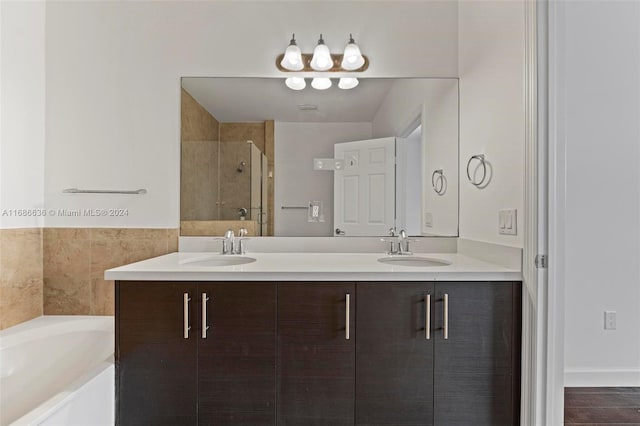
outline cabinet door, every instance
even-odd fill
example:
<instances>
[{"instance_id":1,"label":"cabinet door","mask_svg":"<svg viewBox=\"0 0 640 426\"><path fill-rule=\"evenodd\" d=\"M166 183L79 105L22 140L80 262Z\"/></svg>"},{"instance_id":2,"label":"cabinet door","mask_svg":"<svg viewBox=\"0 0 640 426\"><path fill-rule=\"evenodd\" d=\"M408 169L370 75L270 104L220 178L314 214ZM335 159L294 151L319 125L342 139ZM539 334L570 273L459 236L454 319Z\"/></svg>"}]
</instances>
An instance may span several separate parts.
<instances>
[{"instance_id":1,"label":"cabinet door","mask_svg":"<svg viewBox=\"0 0 640 426\"><path fill-rule=\"evenodd\" d=\"M276 347L276 283L265 283L219 282L198 285L198 298L201 305L198 324L209 326L204 335L201 326L198 331L198 377L199 399L198 421L199 425L275 425Z\"/></svg>"},{"instance_id":2,"label":"cabinet door","mask_svg":"<svg viewBox=\"0 0 640 426\"><path fill-rule=\"evenodd\" d=\"M435 323L438 329L435 336L434 393L435 425L483 426L519 425L519 409L520 317L520 284L508 282L472 282L468 283L436 283ZM448 300L448 339L445 335L445 294Z\"/></svg>"},{"instance_id":3,"label":"cabinet door","mask_svg":"<svg viewBox=\"0 0 640 426\"><path fill-rule=\"evenodd\" d=\"M434 283L388 283L384 282L366 283L358 282L357 287L357 312L358 336L356 348L356 425L433 425L433 332L430 328L433 318L430 306L434 296Z\"/></svg>"},{"instance_id":4,"label":"cabinet door","mask_svg":"<svg viewBox=\"0 0 640 426\"><path fill-rule=\"evenodd\" d=\"M169 425L195 425L197 421L197 371L196 367L197 347L197 337L195 323L197 319L195 284L163 282L127 282L116 283L116 361L117 423L121 425ZM191 327L185 339L185 307L186 305L186 320ZM185 304L184 297L186 293L191 300Z\"/></svg>"},{"instance_id":5,"label":"cabinet door","mask_svg":"<svg viewBox=\"0 0 640 426\"><path fill-rule=\"evenodd\" d=\"M316 425L321 426L344 425L354 426L355 350L355 285L351 283L323 283L317 282L301 283L282 283L278 285L278 386L277 425L282 426L301 426Z\"/></svg>"}]
</instances>

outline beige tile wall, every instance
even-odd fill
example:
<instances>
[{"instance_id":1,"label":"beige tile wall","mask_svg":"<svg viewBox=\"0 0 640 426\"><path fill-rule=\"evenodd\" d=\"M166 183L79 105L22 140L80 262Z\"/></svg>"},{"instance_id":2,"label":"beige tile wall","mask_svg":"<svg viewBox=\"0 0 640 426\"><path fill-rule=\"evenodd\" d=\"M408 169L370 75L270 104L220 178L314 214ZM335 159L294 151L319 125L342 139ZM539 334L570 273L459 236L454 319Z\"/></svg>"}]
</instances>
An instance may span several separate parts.
<instances>
[{"instance_id":1,"label":"beige tile wall","mask_svg":"<svg viewBox=\"0 0 640 426\"><path fill-rule=\"evenodd\" d=\"M114 267L177 251L178 237L178 229L82 228L44 228L43 240L44 315L114 315L114 283L103 279L104 270Z\"/></svg>"},{"instance_id":2,"label":"beige tile wall","mask_svg":"<svg viewBox=\"0 0 640 426\"><path fill-rule=\"evenodd\" d=\"M42 315L43 309L43 247L42 228L28 228L24 229L0 229L0 330Z\"/></svg>"},{"instance_id":3,"label":"beige tile wall","mask_svg":"<svg viewBox=\"0 0 640 426\"><path fill-rule=\"evenodd\" d=\"M219 124L217 120L192 97L189 93L182 89L181 96L181 179L180 204L182 220L207 220L218 219L218 178Z\"/></svg>"},{"instance_id":4,"label":"beige tile wall","mask_svg":"<svg viewBox=\"0 0 640 426\"><path fill-rule=\"evenodd\" d=\"M181 141L217 141L219 134L219 122L186 91L182 88L181 93Z\"/></svg>"}]
</instances>

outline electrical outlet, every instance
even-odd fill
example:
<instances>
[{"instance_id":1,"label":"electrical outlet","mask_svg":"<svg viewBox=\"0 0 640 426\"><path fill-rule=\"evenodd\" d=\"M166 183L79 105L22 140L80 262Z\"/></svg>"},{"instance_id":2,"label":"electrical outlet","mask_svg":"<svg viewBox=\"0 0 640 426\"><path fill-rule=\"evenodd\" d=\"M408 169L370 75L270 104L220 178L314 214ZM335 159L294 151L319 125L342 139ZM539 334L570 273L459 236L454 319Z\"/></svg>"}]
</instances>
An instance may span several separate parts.
<instances>
[{"instance_id":1,"label":"electrical outlet","mask_svg":"<svg viewBox=\"0 0 640 426\"><path fill-rule=\"evenodd\" d=\"M431 212L426 212L425 215L425 226L428 227L433 227L433 216Z\"/></svg>"},{"instance_id":2,"label":"electrical outlet","mask_svg":"<svg viewBox=\"0 0 640 426\"><path fill-rule=\"evenodd\" d=\"M605 311L605 320L604 329L607 330L615 330L616 328L616 312L614 311Z\"/></svg>"}]
</instances>

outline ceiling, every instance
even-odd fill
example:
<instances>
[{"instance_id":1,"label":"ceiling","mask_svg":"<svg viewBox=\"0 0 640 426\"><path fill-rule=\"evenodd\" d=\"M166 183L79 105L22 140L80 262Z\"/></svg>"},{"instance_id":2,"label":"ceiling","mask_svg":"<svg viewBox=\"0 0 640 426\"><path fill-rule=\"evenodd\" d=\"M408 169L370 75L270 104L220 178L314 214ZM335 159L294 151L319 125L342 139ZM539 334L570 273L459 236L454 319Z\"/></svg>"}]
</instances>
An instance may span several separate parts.
<instances>
[{"instance_id":1,"label":"ceiling","mask_svg":"<svg viewBox=\"0 0 640 426\"><path fill-rule=\"evenodd\" d=\"M307 87L300 91L294 91L285 86L284 78L237 78L190 77L182 79L182 87L220 122L254 122L268 120L287 122L372 122L379 107L384 100L395 79L371 78L361 78L358 86L348 91L337 88L338 79L332 79L333 86L325 91L316 90L310 87L310 79L307 79ZM317 105L317 110L301 111L299 105Z\"/></svg>"}]
</instances>

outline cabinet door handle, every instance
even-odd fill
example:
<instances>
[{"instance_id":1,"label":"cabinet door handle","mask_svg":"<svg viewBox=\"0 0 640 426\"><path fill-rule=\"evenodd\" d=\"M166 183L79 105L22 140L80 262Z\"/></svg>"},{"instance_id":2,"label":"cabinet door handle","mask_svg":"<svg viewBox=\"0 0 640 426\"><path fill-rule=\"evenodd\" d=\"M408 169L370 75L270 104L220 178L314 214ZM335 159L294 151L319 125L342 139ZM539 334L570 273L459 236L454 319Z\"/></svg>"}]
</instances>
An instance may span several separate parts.
<instances>
[{"instance_id":1,"label":"cabinet door handle","mask_svg":"<svg viewBox=\"0 0 640 426\"><path fill-rule=\"evenodd\" d=\"M207 337L207 330L209 329L207 317L207 303L210 299L207 295L207 293L202 293L202 339L206 339Z\"/></svg>"},{"instance_id":2,"label":"cabinet door handle","mask_svg":"<svg viewBox=\"0 0 640 426\"><path fill-rule=\"evenodd\" d=\"M345 339L348 340L350 339L350 295L348 292L346 295L346 307L345 311L346 315L345 320L346 327L345 328Z\"/></svg>"},{"instance_id":3,"label":"cabinet door handle","mask_svg":"<svg viewBox=\"0 0 640 426\"><path fill-rule=\"evenodd\" d=\"M448 294L444 294L443 298L444 306L443 310L444 314L443 325L443 338L448 340L449 336L449 326L448 322L449 318L449 312Z\"/></svg>"},{"instance_id":4,"label":"cabinet door handle","mask_svg":"<svg viewBox=\"0 0 640 426\"><path fill-rule=\"evenodd\" d=\"M183 296L183 327L184 325L183 335L184 339L188 339L189 337L189 331L191 327L190 328L189 321L189 304L190 300L189 293L184 293Z\"/></svg>"},{"instance_id":5,"label":"cabinet door handle","mask_svg":"<svg viewBox=\"0 0 640 426\"><path fill-rule=\"evenodd\" d=\"M431 326L430 321L431 299L431 298L430 294L426 294L425 299L425 337L428 341L430 338L430 330Z\"/></svg>"}]
</instances>

